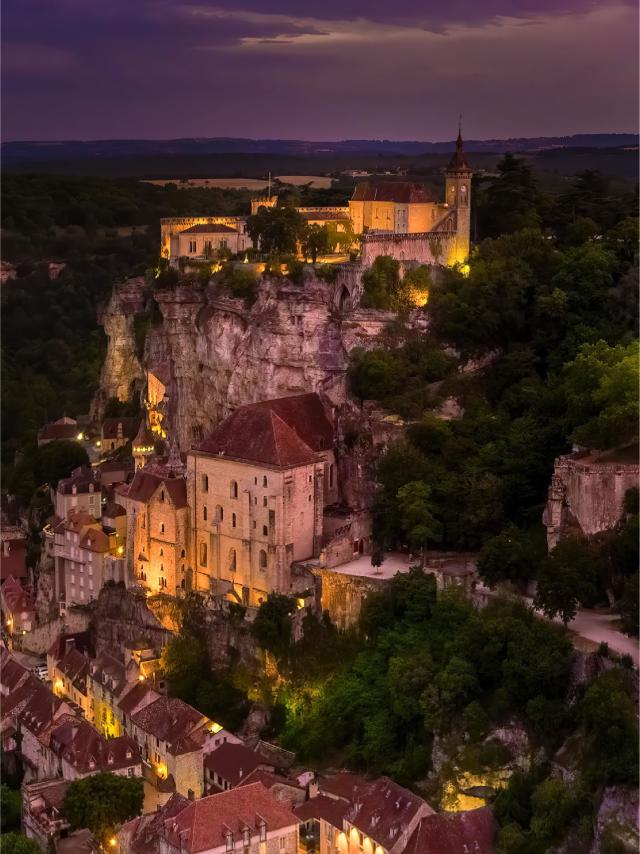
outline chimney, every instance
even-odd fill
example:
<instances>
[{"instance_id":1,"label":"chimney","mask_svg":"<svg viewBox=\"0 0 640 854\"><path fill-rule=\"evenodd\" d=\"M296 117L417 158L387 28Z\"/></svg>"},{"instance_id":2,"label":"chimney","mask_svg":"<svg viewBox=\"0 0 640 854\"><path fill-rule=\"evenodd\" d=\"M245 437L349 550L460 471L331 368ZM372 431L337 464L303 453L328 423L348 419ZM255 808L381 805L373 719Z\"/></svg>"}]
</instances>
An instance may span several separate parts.
<instances>
[{"instance_id":1,"label":"chimney","mask_svg":"<svg viewBox=\"0 0 640 854\"><path fill-rule=\"evenodd\" d=\"M75 648L75 637L65 638L65 655Z\"/></svg>"}]
</instances>

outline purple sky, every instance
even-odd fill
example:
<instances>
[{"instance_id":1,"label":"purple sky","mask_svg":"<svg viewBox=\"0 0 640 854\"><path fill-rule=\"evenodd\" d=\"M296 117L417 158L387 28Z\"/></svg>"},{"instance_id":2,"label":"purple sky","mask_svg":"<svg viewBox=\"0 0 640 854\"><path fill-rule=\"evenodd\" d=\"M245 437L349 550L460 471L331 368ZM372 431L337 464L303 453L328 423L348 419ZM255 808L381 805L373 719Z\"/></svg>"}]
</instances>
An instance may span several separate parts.
<instances>
[{"instance_id":1,"label":"purple sky","mask_svg":"<svg viewBox=\"0 0 640 854\"><path fill-rule=\"evenodd\" d=\"M169 138L187 136L229 136L314 139L371 138L440 140L453 138L462 112L465 136L478 138L576 133L635 131L638 119L637 0L440 0L247 0L3 0L2 139Z\"/></svg>"}]
</instances>

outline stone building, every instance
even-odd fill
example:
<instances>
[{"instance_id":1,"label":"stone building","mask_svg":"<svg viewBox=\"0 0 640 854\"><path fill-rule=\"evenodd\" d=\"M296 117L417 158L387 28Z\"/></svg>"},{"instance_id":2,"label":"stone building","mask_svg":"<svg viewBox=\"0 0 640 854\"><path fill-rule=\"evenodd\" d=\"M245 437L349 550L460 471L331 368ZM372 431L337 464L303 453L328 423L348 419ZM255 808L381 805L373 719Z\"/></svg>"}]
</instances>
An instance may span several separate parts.
<instances>
[{"instance_id":1,"label":"stone building","mask_svg":"<svg viewBox=\"0 0 640 854\"><path fill-rule=\"evenodd\" d=\"M29 574L26 562L27 551L26 534L22 528L14 525L0 525L0 580L5 581L10 575L23 582L27 581Z\"/></svg>"},{"instance_id":2,"label":"stone building","mask_svg":"<svg viewBox=\"0 0 640 854\"><path fill-rule=\"evenodd\" d=\"M552 550L563 537L568 535L589 536L614 528L622 518L625 493L633 487L637 487L640 474L636 445L630 448L603 452L578 452L556 458L543 520L546 527L548 548Z\"/></svg>"},{"instance_id":3,"label":"stone building","mask_svg":"<svg viewBox=\"0 0 640 854\"><path fill-rule=\"evenodd\" d=\"M53 528L54 542L55 592L56 602L84 604L98 597L99 591L107 581L125 581L124 542L115 529L103 527L91 514L81 511L73 512Z\"/></svg>"},{"instance_id":4,"label":"stone building","mask_svg":"<svg viewBox=\"0 0 640 854\"><path fill-rule=\"evenodd\" d=\"M119 449L124 446L135 437L139 427L140 419L135 417L123 417L119 418L105 418L102 423L101 428L101 448L103 453Z\"/></svg>"},{"instance_id":5,"label":"stone building","mask_svg":"<svg viewBox=\"0 0 640 854\"><path fill-rule=\"evenodd\" d=\"M221 223L205 223L194 225L173 235L170 240L170 263L175 263L181 258L198 261L215 260L221 254L228 252L236 254L252 247L253 244L243 225L236 227Z\"/></svg>"},{"instance_id":6,"label":"stone building","mask_svg":"<svg viewBox=\"0 0 640 854\"><path fill-rule=\"evenodd\" d=\"M60 479L54 493L52 489L52 499L54 504L55 514L59 519L65 519L73 512L82 511L98 518L101 514L101 490L97 473L89 466L75 468L69 477Z\"/></svg>"},{"instance_id":7,"label":"stone building","mask_svg":"<svg viewBox=\"0 0 640 854\"><path fill-rule=\"evenodd\" d=\"M34 627L36 620L36 608L32 597L16 578L11 575L2 583L0 590L0 603L2 610L5 630L10 636L27 634Z\"/></svg>"},{"instance_id":8,"label":"stone building","mask_svg":"<svg viewBox=\"0 0 640 854\"><path fill-rule=\"evenodd\" d=\"M333 444L333 426L317 394L309 394L267 401L239 408L217 428L211 436L187 455L188 499L192 514L192 553L195 589L230 594L244 604L259 605L271 591L292 593L291 564L317 554L321 544L324 506L337 498L337 477Z\"/></svg>"},{"instance_id":9,"label":"stone building","mask_svg":"<svg viewBox=\"0 0 640 854\"><path fill-rule=\"evenodd\" d=\"M191 586L190 562L188 554L191 526L184 465L174 446L168 459L150 462L137 470L131 483L117 488L118 502L125 508L127 516L126 550L128 583L136 583L154 592L164 592L175 595Z\"/></svg>"},{"instance_id":10,"label":"stone building","mask_svg":"<svg viewBox=\"0 0 640 854\"><path fill-rule=\"evenodd\" d=\"M79 429L77 421L75 419L64 416L56 421L45 425L38 431L37 439L38 447L54 441L74 441L79 439Z\"/></svg>"}]
</instances>

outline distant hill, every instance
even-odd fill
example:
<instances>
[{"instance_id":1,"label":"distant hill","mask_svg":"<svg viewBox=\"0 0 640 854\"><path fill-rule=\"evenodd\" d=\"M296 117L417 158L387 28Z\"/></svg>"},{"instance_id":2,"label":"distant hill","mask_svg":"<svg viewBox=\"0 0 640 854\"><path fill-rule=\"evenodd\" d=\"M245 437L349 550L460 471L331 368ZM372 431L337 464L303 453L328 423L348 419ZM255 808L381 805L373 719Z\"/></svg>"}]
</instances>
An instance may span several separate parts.
<instances>
[{"instance_id":1,"label":"distant hill","mask_svg":"<svg viewBox=\"0 0 640 854\"><path fill-rule=\"evenodd\" d=\"M69 140L49 142L23 141L6 142L1 145L2 160L5 167L35 162L69 160L169 155L196 156L219 154L255 154L307 156L325 156L357 153L407 155L447 153L455 148L455 140L439 142L374 140L344 140L329 142L319 142L299 140L258 140L239 138L184 138L169 140L101 140L91 141ZM580 147L589 148L614 148L638 145L638 134L580 134L570 136L477 140L471 139L464 141L468 152L534 152L551 149Z\"/></svg>"}]
</instances>

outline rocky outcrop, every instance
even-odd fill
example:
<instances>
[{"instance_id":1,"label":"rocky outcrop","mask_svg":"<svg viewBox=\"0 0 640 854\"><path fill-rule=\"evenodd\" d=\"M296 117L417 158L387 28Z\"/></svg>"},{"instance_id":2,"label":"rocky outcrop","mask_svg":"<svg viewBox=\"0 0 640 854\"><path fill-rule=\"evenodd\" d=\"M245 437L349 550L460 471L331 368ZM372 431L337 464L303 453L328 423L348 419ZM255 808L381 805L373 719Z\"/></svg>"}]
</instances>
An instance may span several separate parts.
<instances>
[{"instance_id":1,"label":"rocky outcrop","mask_svg":"<svg viewBox=\"0 0 640 854\"><path fill-rule=\"evenodd\" d=\"M137 359L134 315L152 312L144 300L144 281L137 279L118 285L101 319L110 340L99 392L94 403L94 414L99 415L109 397L127 398L146 370L160 364L168 366L171 382L165 422L168 434L185 450L213 429L220 420L238 406L270 398L315 391L336 408L345 403L348 353L356 347L372 347L394 313L353 308L359 298L359 269L348 264L332 284L308 274L300 285L284 279L264 277L259 281L256 300L250 307L242 300L221 296L214 286L181 285L171 290L159 290L152 296L159 310L159 322L148 326L142 363Z\"/></svg>"},{"instance_id":2,"label":"rocky outcrop","mask_svg":"<svg viewBox=\"0 0 640 854\"><path fill-rule=\"evenodd\" d=\"M556 459L543 521L547 529L548 546L551 551L561 538L570 534L589 536L614 528L622 517L624 496L627 490L638 485L640 469L634 454L625 449L623 453L614 451L606 453L592 452L582 452L561 456Z\"/></svg>"},{"instance_id":3,"label":"rocky outcrop","mask_svg":"<svg viewBox=\"0 0 640 854\"><path fill-rule=\"evenodd\" d=\"M103 326L108 339L108 351L101 372L99 389L92 403L91 416L95 421L102 418L107 401L114 397L124 402L130 399L137 383L141 383L144 377L144 372L137 354L135 326L135 315L141 316L145 309L145 282L143 277L135 277L115 286L109 301L101 311L98 319Z\"/></svg>"},{"instance_id":4,"label":"rocky outcrop","mask_svg":"<svg viewBox=\"0 0 640 854\"><path fill-rule=\"evenodd\" d=\"M638 789L634 788L618 786L613 786L605 789L596 819L595 828L595 837L591 850L591 854L603 854L607 851L616 851L637 852L640 839L640 832L638 819L639 811L639 802Z\"/></svg>"}]
</instances>

